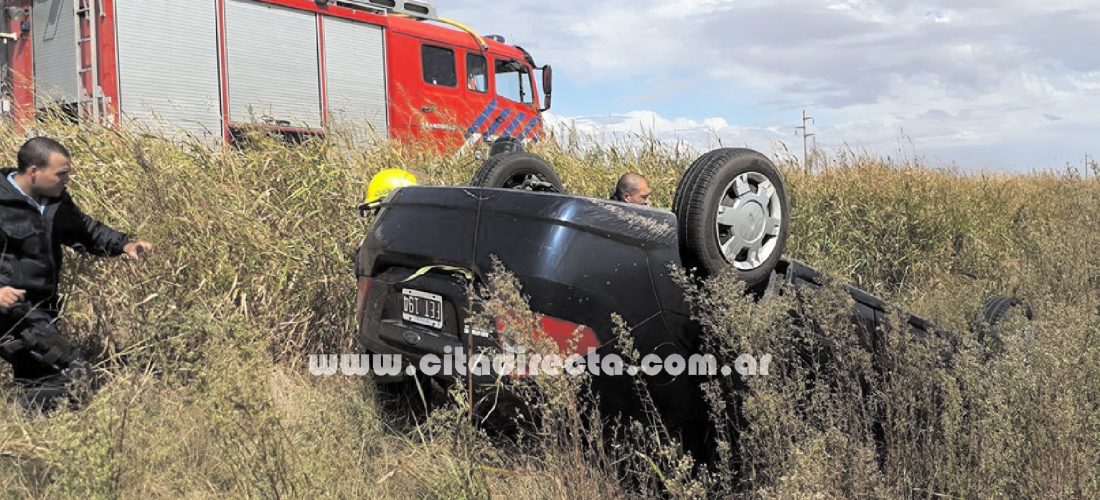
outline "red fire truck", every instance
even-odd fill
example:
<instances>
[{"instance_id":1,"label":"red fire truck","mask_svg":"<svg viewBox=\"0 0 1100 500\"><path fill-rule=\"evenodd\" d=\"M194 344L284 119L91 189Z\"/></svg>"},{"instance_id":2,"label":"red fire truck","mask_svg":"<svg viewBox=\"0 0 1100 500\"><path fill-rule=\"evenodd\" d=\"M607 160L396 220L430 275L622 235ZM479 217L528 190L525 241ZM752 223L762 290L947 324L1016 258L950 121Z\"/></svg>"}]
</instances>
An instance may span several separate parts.
<instances>
[{"instance_id":1,"label":"red fire truck","mask_svg":"<svg viewBox=\"0 0 1100 500\"><path fill-rule=\"evenodd\" d=\"M432 5L416 0L1 0L8 33L4 32L2 110L18 126L27 126L44 109L56 109L83 120L94 120L115 125L134 124L172 135L227 141L245 127L263 127L289 134L323 133L338 127L363 137L406 139L434 138L451 149L504 137L536 141L542 131L541 113L550 107L551 67L538 65L527 51L496 36L483 37L461 24L438 16Z\"/></svg>"}]
</instances>

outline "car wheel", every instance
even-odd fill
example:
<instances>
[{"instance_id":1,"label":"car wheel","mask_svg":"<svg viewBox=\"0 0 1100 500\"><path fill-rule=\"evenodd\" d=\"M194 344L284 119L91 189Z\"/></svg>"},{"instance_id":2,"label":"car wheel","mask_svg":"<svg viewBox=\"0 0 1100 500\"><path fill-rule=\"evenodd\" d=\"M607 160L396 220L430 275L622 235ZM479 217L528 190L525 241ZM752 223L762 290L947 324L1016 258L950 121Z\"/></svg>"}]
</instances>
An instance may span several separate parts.
<instances>
[{"instance_id":1,"label":"car wheel","mask_svg":"<svg viewBox=\"0 0 1100 500\"><path fill-rule=\"evenodd\" d=\"M502 137L493 142L489 152L489 158L500 154L518 151L524 151L524 148L520 140L512 137Z\"/></svg>"},{"instance_id":2,"label":"car wheel","mask_svg":"<svg viewBox=\"0 0 1100 500\"><path fill-rule=\"evenodd\" d=\"M990 353L998 353L1004 350L1005 326L1015 319L1023 319L1029 322L1034 319L1033 311L1029 305L1021 299L1009 296L996 296L987 300L983 305L981 323L977 329L979 343ZM1028 338L1034 334L1025 326L1025 330L1019 333Z\"/></svg>"},{"instance_id":3,"label":"car wheel","mask_svg":"<svg viewBox=\"0 0 1100 500\"><path fill-rule=\"evenodd\" d=\"M513 151L496 154L487 159L475 174L471 182L471 186L513 189L521 189L533 191L554 192L564 192L561 180L549 162L534 154L523 151Z\"/></svg>"},{"instance_id":4,"label":"car wheel","mask_svg":"<svg viewBox=\"0 0 1100 500\"><path fill-rule=\"evenodd\" d=\"M684 266L706 276L712 275L732 266L738 278L753 286L765 282L781 257L787 239L790 214L789 203L781 176L772 162L761 153L748 149L724 148L709 152L698 158L686 171L677 188L673 204L678 223L681 258Z\"/></svg>"}]
</instances>

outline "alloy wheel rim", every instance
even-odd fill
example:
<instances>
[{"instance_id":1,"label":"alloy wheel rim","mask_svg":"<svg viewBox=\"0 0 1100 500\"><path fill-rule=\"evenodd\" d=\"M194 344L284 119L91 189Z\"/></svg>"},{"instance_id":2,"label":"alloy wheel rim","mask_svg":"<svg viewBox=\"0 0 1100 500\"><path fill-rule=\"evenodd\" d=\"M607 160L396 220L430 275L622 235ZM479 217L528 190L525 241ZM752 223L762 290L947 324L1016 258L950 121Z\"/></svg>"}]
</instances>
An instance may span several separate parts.
<instances>
[{"instance_id":1,"label":"alloy wheel rim","mask_svg":"<svg viewBox=\"0 0 1100 500\"><path fill-rule=\"evenodd\" d=\"M718 247L726 261L739 270L746 271L758 268L775 253L778 245L783 215L780 197L777 188L760 172L746 172L735 177L725 188L714 216Z\"/></svg>"}]
</instances>

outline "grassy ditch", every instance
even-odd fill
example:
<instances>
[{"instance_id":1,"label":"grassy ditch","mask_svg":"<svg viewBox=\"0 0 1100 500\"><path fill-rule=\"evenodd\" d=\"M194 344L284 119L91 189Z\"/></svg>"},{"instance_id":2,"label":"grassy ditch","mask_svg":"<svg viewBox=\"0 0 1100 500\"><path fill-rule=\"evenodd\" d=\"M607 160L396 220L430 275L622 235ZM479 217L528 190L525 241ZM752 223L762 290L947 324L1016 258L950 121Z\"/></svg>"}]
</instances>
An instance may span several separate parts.
<instances>
[{"instance_id":1,"label":"grassy ditch","mask_svg":"<svg viewBox=\"0 0 1100 500\"><path fill-rule=\"evenodd\" d=\"M714 383L712 425L723 435L720 466L703 472L652 422L623 422L618 443L604 439L587 402L561 380L538 381L542 424L504 442L469 424L461 404L443 405L420 428L404 428L376 407L369 379L310 377L304 363L309 352L354 352L352 255L369 223L354 211L370 175L385 167L413 169L426 184L461 184L473 176L476 161L438 157L415 146L348 147L337 138L290 144L257 135L242 149L214 150L197 143L174 143L142 131L84 130L57 121L41 128L70 147L76 160L74 197L87 213L156 244L159 252L141 263L69 255L64 280L68 301L62 327L93 355L106 381L86 408L45 417L22 414L5 382L0 414L0 489L16 496L112 497L121 496L406 497L575 496L578 491L604 496L811 496L1094 497L1100 494L1100 203L1100 183L1069 174L971 175L856 154L838 156L812 176L784 163L794 213L788 254L907 307L958 334L952 345L891 330L886 371L860 348L851 327L838 313L851 305L834 285L799 302L781 297L761 305L746 302L729 276L689 285L695 313L717 353L759 352L804 362L775 363L773 375L750 380L739 403L748 426L728 426L729 391ZM568 139L544 142L538 151L556 165L570 192L605 197L619 174L632 169L650 177L658 206L669 207L679 176L696 154L654 141L608 146ZM1031 336L1009 336L1000 354L990 359L976 339L977 312L986 296L1011 293L1027 299L1038 313ZM502 272L488 299L522 311L522 291ZM0 148L12 157L24 137L4 128ZM798 308L802 321L791 321L790 309ZM469 397L456 389L450 400Z\"/></svg>"}]
</instances>

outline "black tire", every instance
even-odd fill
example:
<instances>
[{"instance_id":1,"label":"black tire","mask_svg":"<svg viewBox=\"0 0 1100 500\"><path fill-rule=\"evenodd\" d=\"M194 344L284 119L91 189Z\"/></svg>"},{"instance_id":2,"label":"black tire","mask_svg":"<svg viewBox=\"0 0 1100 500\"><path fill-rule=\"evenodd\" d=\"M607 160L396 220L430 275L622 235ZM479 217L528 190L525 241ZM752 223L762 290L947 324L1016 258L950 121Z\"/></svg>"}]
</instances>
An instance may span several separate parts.
<instances>
[{"instance_id":1,"label":"black tire","mask_svg":"<svg viewBox=\"0 0 1100 500\"><path fill-rule=\"evenodd\" d=\"M1004 324L1017 315L1022 315L1028 322L1034 319L1033 309L1024 301L1016 297L1006 296L996 296L989 299L983 304L981 322L977 329L979 343L991 353L998 353L1003 350L1004 342Z\"/></svg>"},{"instance_id":2,"label":"black tire","mask_svg":"<svg viewBox=\"0 0 1100 500\"><path fill-rule=\"evenodd\" d=\"M693 162L680 180L673 202L673 211L677 216L681 259L684 266L702 276L710 276L732 266L738 278L751 287L766 282L782 255L788 235L790 215L789 201L779 171L765 155L749 149L723 148L706 153ZM741 219L737 221L738 228L731 224L720 224L719 205ZM723 255L720 241L730 243L731 256ZM728 197L729 190L743 187L746 191ZM751 239L734 240L746 235ZM746 246L736 245L737 241L743 242Z\"/></svg>"},{"instance_id":3,"label":"black tire","mask_svg":"<svg viewBox=\"0 0 1100 500\"><path fill-rule=\"evenodd\" d=\"M1010 316L1016 308L1020 308L1019 312L1023 314L1029 321L1034 319L1033 311L1029 305L1021 299L1009 296L998 296L988 299L983 306L983 319L987 324L994 325L1000 324Z\"/></svg>"},{"instance_id":4,"label":"black tire","mask_svg":"<svg viewBox=\"0 0 1100 500\"><path fill-rule=\"evenodd\" d=\"M489 152L489 157L491 157L506 153L520 151L524 151L524 148L520 140L512 137L502 137L493 142Z\"/></svg>"},{"instance_id":5,"label":"black tire","mask_svg":"<svg viewBox=\"0 0 1100 500\"><path fill-rule=\"evenodd\" d=\"M536 191L559 192L564 192L562 181L550 163L537 155L523 151L512 151L492 156L485 161L475 174L471 182L471 186L516 189L524 189Z\"/></svg>"}]
</instances>

